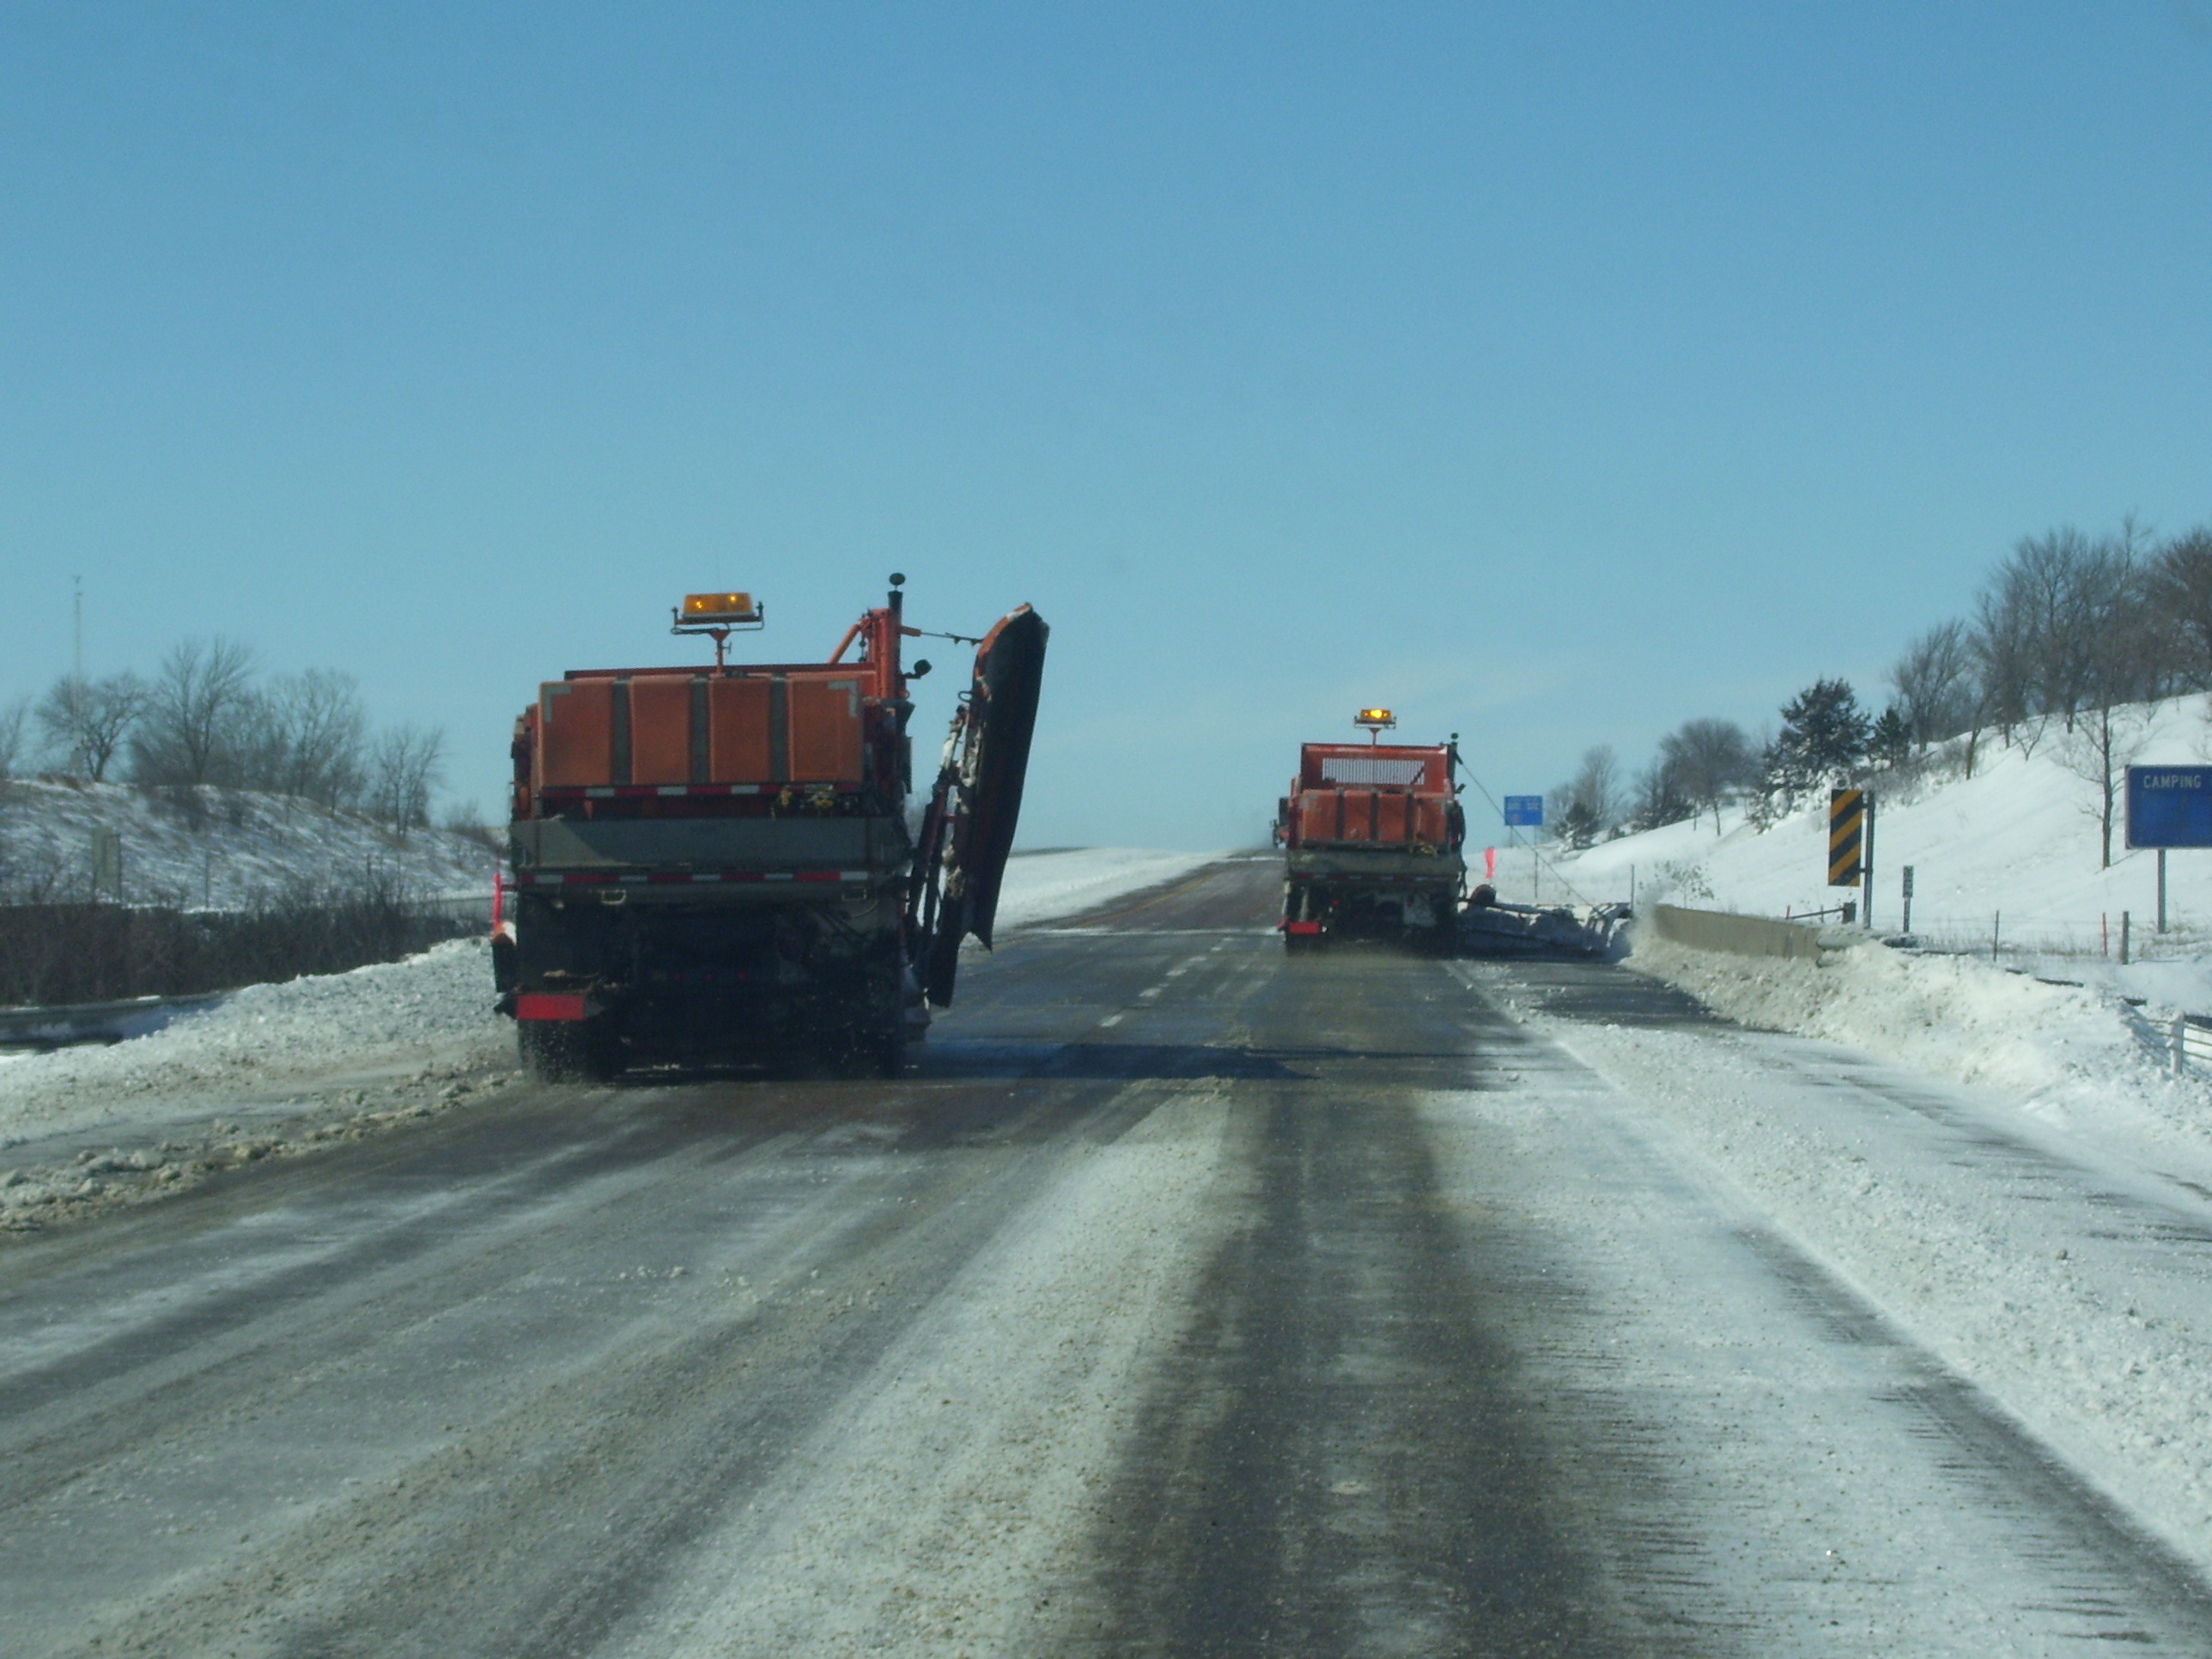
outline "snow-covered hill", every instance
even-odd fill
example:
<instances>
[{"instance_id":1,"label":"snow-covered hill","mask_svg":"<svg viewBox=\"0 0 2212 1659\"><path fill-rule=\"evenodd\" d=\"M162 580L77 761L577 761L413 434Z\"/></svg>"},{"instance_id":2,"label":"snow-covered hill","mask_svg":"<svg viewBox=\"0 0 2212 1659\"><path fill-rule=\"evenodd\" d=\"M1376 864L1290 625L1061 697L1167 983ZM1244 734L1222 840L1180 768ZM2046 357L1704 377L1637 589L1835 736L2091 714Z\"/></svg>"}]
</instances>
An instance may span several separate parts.
<instances>
[{"instance_id":1,"label":"snow-covered hill","mask_svg":"<svg viewBox=\"0 0 2212 1659\"><path fill-rule=\"evenodd\" d=\"M403 839L360 814L327 810L293 798L212 787L146 789L127 785L20 780L0 784L0 896L16 900L82 896L89 884L94 831L110 830L120 836L124 896L128 901L235 908L303 882L324 889L393 883L418 896L475 895L489 892L494 855L472 840L441 830L418 830Z\"/></svg>"},{"instance_id":2,"label":"snow-covered hill","mask_svg":"<svg viewBox=\"0 0 2212 1659\"><path fill-rule=\"evenodd\" d=\"M1673 981L1743 1024L1832 1041L1979 1090L2045 1121L2076 1126L2105 1144L2134 1146L2148 1167L2159 1166L2154 1144L2179 1136L2212 1156L2212 1078L2172 1076L2165 1043L2176 1013L2212 1013L2212 852L2169 854L2168 933L2155 933L2155 854L2127 850L2116 832L2111 867L2101 867L2096 789L2069 761L2067 738L2055 727L2010 749L1986 738L1972 778L1937 767L1917 782L1877 783L1875 931L1863 949L1828 952L1819 963L1689 951L1637 930L1630 965ZM1588 899L1637 898L1768 916L1803 915L1856 895L1826 886L1825 798L1764 831L1736 812L1620 838L1578 854L1547 853L1547 897L1566 884ZM2136 763L2202 763L2212 751L2206 698L2124 710ZM1912 937L1937 954L1884 949L1872 942L1901 925L1900 868L1916 870ZM1500 861L1501 888L1527 890L1529 854L1513 848ZM2118 962L2123 913L2132 917L2130 964Z\"/></svg>"},{"instance_id":3,"label":"snow-covered hill","mask_svg":"<svg viewBox=\"0 0 2212 1659\"><path fill-rule=\"evenodd\" d=\"M1877 785L1875 925L1893 932L1901 921L1900 869L1916 869L1913 932L1936 943L1987 945L1994 922L2007 945L2078 953L2099 949L2101 920L2115 946L2122 912L2132 914L2137 946L2147 946L2155 904L2154 854L2126 850L2116 829L2112 867L2100 868L2095 787L2067 765L2068 739L2053 721L2031 748L1984 735L1972 779L1945 775L1887 791ZM1856 895L1826 886L1825 797L1764 832L1729 810L1717 834L1711 817L1605 842L1578 854L1545 850L1557 874L1591 901L1628 897L1632 878L1638 898L1776 916L1820 909ZM2212 756L2212 727L2204 696L2124 711L2138 764L2203 763ZM2179 926L2172 943L2195 947L2212 934L2212 851L2169 855L2169 918ZM1530 863L1524 850L1500 854L1502 896L1526 897Z\"/></svg>"}]
</instances>

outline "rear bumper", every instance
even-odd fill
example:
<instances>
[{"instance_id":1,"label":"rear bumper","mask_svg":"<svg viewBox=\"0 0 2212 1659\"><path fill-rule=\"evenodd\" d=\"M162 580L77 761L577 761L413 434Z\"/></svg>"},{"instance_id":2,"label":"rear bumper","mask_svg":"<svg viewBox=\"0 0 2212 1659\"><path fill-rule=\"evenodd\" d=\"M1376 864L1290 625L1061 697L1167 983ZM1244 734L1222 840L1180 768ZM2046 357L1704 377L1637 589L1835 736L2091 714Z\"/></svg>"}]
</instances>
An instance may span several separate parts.
<instances>
[{"instance_id":1,"label":"rear bumper","mask_svg":"<svg viewBox=\"0 0 2212 1659\"><path fill-rule=\"evenodd\" d=\"M583 1021L597 1011L589 997L582 994L532 992L514 995L513 1014L520 1021Z\"/></svg>"}]
</instances>

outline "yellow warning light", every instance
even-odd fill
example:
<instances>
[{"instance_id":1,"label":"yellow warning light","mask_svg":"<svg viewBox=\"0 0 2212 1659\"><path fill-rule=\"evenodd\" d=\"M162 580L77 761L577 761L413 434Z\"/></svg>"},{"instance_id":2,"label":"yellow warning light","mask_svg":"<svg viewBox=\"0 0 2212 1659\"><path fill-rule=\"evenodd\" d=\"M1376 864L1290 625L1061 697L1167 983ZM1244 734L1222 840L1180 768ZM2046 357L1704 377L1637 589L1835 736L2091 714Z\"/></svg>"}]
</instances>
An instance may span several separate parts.
<instances>
[{"instance_id":1,"label":"yellow warning light","mask_svg":"<svg viewBox=\"0 0 2212 1659\"><path fill-rule=\"evenodd\" d=\"M1396 721L1391 710L1381 708L1369 708L1359 710L1355 719L1355 725L1376 732L1395 727Z\"/></svg>"},{"instance_id":2,"label":"yellow warning light","mask_svg":"<svg viewBox=\"0 0 2212 1659\"><path fill-rule=\"evenodd\" d=\"M683 600L679 617L681 624L738 626L755 623L762 620L762 612L750 594L740 592L686 594Z\"/></svg>"}]
</instances>

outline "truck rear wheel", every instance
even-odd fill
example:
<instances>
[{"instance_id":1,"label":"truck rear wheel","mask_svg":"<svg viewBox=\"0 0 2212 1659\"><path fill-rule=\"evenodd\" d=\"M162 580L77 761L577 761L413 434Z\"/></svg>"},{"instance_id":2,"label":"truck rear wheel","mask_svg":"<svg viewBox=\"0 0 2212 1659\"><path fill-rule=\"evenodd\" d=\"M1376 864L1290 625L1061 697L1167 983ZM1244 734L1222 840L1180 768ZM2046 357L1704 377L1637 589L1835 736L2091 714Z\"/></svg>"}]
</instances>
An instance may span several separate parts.
<instances>
[{"instance_id":1,"label":"truck rear wheel","mask_svg":"<svg viewBox=\"0 0 2212 1659\"><path fill-rule=\"evenodd\" d=\"M884 1079L895 1079L902 1075L907 1063L908 1035L902 1016L891 1023L888 1029L877 1033L869 1044L869 1057L873 1069Z\"/></svg>"}]
</instances>

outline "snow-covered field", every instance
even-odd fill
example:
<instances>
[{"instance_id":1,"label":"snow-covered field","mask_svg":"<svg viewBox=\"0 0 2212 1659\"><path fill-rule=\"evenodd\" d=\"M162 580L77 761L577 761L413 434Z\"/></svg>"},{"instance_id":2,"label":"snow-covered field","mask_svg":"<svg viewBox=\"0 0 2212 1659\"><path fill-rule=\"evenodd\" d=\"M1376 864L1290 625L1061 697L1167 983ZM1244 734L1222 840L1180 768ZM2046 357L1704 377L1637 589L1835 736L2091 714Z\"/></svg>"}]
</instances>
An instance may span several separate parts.
<instances>
[{"instance_id":1,"label":"snow-covered field","mask_svg":"<svg viewBox=\"0 0 2212 1659\"><path fill-rule=\"evenodd\" d=\"M453 941L402 962L248 988L149 1036L110 1047L84 1047L15 1057L0 1070L0 1152L15 1167L0 1170L0 1229L49 1219L70 1209L129 1201L234 1163L301 1150L332 1137L356 1138L404 1119L428 1115L514 1080L514 1024L491 1012L490 967L483 942ZM998 918L1001 932L1073 915L1183 875L1209 861L1208 856L1101 848L1018 857L1008 865Z\"/></svg>"},{"instance_id":2,"label":"snow-covered field","mask_svg":"<svg viewBox=\"0 0 2212 1659\"><path fill-rule=\"evenodd\" d=\"M1090 848L1017 855L1007 865L996 916L999 928L1011 929L1077 915L1131 892L1176 879L1226 855L1222 854L1195 854L1137 849Z\"/></svg>"},{"instance_id":3,"label":"snow-covered field","mask_svg":"<svg viewBox=\"0 0 2212 1659\"><path fill-rule=\"evenodd\" d=\"M478 895L490 890L494 854L476 842L441 830L418 830L404 839L358 814L332 811L293 798L214 787L148 790L128 785L34 781L0 781L0 887L27 896L77 896L88 883L93 831L115 831L121 838L124 895L131 902L236 908L300 883L326 889L375 882L396 884L419 895Z\"/></svg>"}]
</instances>

